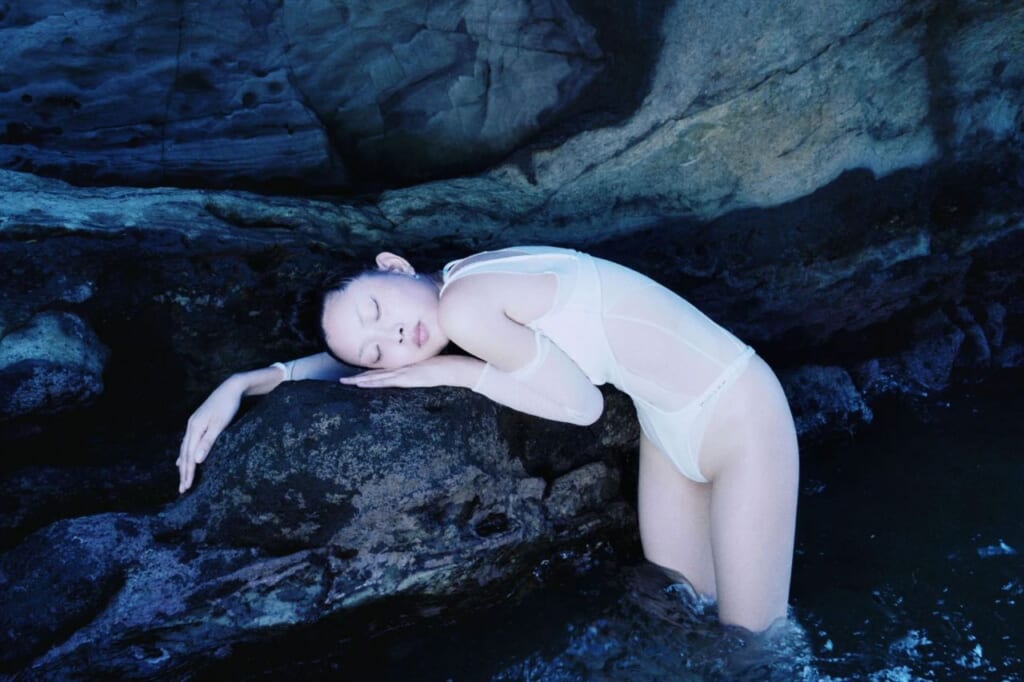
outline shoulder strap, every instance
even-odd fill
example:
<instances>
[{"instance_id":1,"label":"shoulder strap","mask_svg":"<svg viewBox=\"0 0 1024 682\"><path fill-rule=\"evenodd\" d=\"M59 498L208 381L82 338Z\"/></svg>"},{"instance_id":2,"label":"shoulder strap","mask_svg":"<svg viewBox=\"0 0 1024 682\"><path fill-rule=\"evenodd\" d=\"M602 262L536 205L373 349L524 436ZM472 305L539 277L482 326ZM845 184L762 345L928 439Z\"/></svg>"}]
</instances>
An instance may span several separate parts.
<instances>
[{"instance_id":1,"label":"shoulder strap","mask_svg":"<svg viewBox=\"0 0 1024 682\"><path fill-rule=\"evenodd\" d=\"M531 274L543 272L555 272L558 268L552 265L552 259L557 261L577 254L571 250L552 247L528 246L524 247L511 247L495 251L484 252L448 263L442 271L442 279L441 296L449 284L468 275L487 273L518 273Z\"/></svg>"}]
</instances>

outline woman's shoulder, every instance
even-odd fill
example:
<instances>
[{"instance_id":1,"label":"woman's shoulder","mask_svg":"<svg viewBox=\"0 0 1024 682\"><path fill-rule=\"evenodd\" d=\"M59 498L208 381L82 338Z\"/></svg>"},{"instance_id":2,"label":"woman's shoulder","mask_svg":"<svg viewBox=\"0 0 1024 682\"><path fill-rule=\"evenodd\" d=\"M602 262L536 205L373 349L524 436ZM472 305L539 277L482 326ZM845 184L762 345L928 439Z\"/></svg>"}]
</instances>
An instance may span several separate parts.
<instances>
[{"instance_id":1,"label":"woman's shoulder","mask_svg":"<svg viewBox=\"0 0 1024 682\"><path fill-rule=\"evenodd\" d=\"M496 315L501 315L524 325L548 312L554 300L558 284L557 277L550 273L499 272L476 272L474 276L456 279L446 286L440 299L439 312L441 324L447 329L449 324L473 324L477 321L482 322Z\"/></svg>"}]
</instances>

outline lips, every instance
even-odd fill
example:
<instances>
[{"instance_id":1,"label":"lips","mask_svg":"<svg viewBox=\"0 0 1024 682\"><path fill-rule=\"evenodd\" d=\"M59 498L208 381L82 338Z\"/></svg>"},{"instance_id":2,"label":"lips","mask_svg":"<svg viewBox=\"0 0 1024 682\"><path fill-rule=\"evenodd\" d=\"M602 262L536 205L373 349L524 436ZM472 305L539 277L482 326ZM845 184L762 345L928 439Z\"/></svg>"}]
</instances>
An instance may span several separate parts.
<instances>
[{"instance_id":1,"label":"lips","mask_svg":"<svg viewBox=\"0 0 1024 682\"><path fill-rule=\"evenodd\" d=\"M419 322L414 328L413 333L413 341L418 347L422 347L426 343L429 338L429 333L423 323Z\"/></svg>"}]
</instances>

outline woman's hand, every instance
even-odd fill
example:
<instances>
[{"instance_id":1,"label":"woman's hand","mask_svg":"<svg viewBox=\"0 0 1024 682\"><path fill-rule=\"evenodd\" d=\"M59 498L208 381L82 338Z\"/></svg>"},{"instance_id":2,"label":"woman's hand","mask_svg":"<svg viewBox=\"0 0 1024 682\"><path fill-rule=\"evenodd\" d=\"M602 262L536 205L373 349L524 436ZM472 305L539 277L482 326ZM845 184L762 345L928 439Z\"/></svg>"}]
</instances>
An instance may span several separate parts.
<instances>
[{"instance_id":1,"label":"woman's hand","mask_svg":"<svg viewBox=\"0 0 1024 682\"><path fill-rule=\"evenodd\" d=\"M432 357L417 363L396 368L369 370L356 375L341 378L340 383L366 388L400 387L402 388L448 386L471 387L475 382L483 365L482 361L469 357L444 355Z\"/></svg>"},{"instance_id":2,"label":"woman's hand","mask_svg":"<svg viewBox=\"0 0 1024 682\"><path fill-rule=\"evenodd\" d=\"M235 378L231 377L214 390L189 419L176 464L180 473L179 493L183 493L190 488L194 480L196 467L205 460L215 440L234 417L238 410L246 387Z\"/></svg>"}]
</instances>

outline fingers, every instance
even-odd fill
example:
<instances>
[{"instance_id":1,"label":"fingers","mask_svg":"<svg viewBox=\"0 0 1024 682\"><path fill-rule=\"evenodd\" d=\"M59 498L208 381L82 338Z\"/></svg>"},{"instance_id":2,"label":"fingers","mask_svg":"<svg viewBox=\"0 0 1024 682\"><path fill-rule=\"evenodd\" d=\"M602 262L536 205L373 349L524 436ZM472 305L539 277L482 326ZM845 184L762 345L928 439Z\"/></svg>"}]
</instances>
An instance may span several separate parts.
<instances>
[{"instance_id":1,"label":"fingers","mask_svg":"<svg viewBox=\"0 0 1024 682\"><path fill-rule=\"evenodd\" d=\"M188 489L187 482L190 477L190 469L194 468L194 464L188 456L182 455L177 461L179 472L179 482L178 491L180 495Z\"/></svg>"},{"instance_id":2,"label":"fingers","mask_svg":"<svg viewBox=\"0 0 1024 682\"><path fill-rule=\"evenodd\" d=\"M182 488L182 492L187 491L192 485L197 464L197 460L193 457L188 462L185 473L184 479L181 484Z\"/></svg>"},{"instance_id":3,"label":"fingers","mask_svg":"<svg viewBox=\"0 0 1024 682\"><path fill-rule=\"evenodd\" d=\"M184 493L187 488L185 483L189 476L188 472L190 467L195 467L192 463L192 443L195 437L195 430L191 420L184 436L180 447L179 454L176 464L179 470L179 494Z\"/></svg>"},{"instance_id":4,"label":"fingers","mask_svg":"<svg viewBox=\"0 0 1024 682\"><path fill-rule=\"evenodd\" d=\"M179 494L184 493L185 468L186 454L186 444L188 435L186 432L186 435L183 439L179 451L179 455L175 463L179 471L179 486L178 490Z\"/></svg>"},{"instance_id":5,"label":"fingers","mask_svg":"<svg viewBox=\"0 0 1024 682\"><path fill-rule=\"evenodd\" d=\"M341 379L341 383L362 388L384 388L390 386L402 386L406 385L400 380L402 375L396 371L386 370L381 371L367 372L363 374L358 374L353 377L346 377Z\"/></svg>"},{"instance_id":6,"label":"fingers","mask_svg":"<svg viewBox=\"0 0 1024 682\"><path fill-rule=\"evenodd\" d=\"M351 385L356 385L367 380L367 379L386 372L390 372L390 370L369 370L354 375L344 376L339 379L340 383Z\"/></svg>"},{"instance_id":7,"label":"fingers","mask_svg":"<svg viewBox=\"0 0 1024 682\"><path fill-rule=\"evenodd\" d=\"M186 492L193 484L197 465L205 460L214 439L208 427L201 428L190 422L181 446L176 464L179 470L179 494Z\"/></svg>"},{"instance_id":8,"label":"fingers","mask_svg":"<svg viewBox=\"0 0 1024 682\"><path fill-rule=\"evenodd\" d=\"M397 379L401 374L399 370L372 370L355 375L346 377L342 377L339 381L344 384L365 388L378 387L398 386Z\"/></svg>"}]
</instances>

